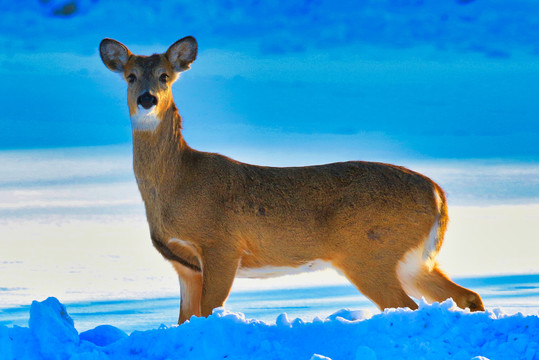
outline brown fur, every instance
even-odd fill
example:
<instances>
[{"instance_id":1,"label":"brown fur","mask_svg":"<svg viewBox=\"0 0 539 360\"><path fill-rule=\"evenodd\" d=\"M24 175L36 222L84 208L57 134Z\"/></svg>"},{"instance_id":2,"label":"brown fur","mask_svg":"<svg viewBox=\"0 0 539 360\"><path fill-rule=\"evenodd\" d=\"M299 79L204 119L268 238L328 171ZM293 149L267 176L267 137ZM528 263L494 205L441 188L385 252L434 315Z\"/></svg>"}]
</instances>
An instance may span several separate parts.
<instances>
[{"instance_id":1,"label":"brown fur","mask_svg":"<svg viewBox=\"0 0 539 360\"><path fill-rule=\"evenodd\" d=\"M437 221L439 228L434 255L441 245L448 219L445 197L440 187L428 178L405 168L386 164L359 161L304 167L278 168L245 164L217 154L196 151L187 145L181 133L181 118L172 99L171 84L177 77L177 72L186 70L196 56L196 41L190 37L178 41L164 54L147 57L133 55L122 45L106 38L101 45L101 55L106 66L127 78L133 73L137 79L128 89L128 104L132 116L137 113L137 97L147 90L158 98L157 112L160 123L154 131L133 131L134 171L145 206L152 239L157 248L174 266L180 278L182 302L179 323L194 315L208 316L215 307L222 306L228 295L238 268L297 267L318 259L326 261L342 271L355 286L381 308L406 306L412 308L418 307L406 293L396 273L397 265L409 251L423 246ZM483 310L481 298L476 294L453 283L435 267L423 268L415 277L413 286L429 299L439 301L452 296L460 307ZM170 80L165 84L158 79L162 73L168 74ZM440 199L439 208L435 193Z\"/></svg>"}]
</instances>

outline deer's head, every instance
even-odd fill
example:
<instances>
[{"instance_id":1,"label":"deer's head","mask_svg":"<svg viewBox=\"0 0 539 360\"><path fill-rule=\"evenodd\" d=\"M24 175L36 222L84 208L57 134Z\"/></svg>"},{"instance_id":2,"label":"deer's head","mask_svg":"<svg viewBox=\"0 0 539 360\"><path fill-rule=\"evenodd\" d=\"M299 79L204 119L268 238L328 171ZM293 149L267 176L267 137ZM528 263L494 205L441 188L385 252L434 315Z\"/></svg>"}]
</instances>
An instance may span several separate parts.
<instances>
[{"instance_id":1,"label":"deer's head","mask_svg":"<svg viewBox=\"0 0 539 360\"><path fill-rule=\"evenodd\" d=\"M197 51L197 43L193 37L189 36L179 40L170 46L166 53L143 56L132 54L126 46L115 40L105 38L100 45L100 55L105 65L112 71L122 74L128 85L128 104L132 122L133 130L155 130L167 111L173 104L171 88L172 83L177 80L179 73L188 70L192 62L196 59Z\"/></svg>"}]
</instances>

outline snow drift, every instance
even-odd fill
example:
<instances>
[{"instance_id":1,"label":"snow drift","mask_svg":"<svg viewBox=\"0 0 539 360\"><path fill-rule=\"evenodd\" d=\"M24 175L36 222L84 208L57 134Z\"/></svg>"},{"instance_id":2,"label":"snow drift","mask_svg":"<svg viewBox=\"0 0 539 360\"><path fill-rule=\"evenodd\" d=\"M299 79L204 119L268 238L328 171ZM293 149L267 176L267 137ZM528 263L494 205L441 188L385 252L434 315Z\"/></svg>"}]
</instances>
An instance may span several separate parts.
<instances>
[{"instance_id":1,"label":"snow drift","mask_svg":"<svg viewBox=\"0 0 539 360\"><path fill-rule=\"evenodd\" d=\"M539 359L539 317L520 314L509 316L498 310L481 313L472 313L458 309L451 300L430 305L422 301L419 310L393 309L371 317L362 311L340 310L324 320L317 318L311 322L303 322L300 318L290 321L285 313L278 316L274 325L246 318L243 314L230 312L217 308L209 318L193 318L182 326L168 328L163 325L158 329L143 332L135 331L128 336L121 330L109 325L103 325L79 334L65 308L56 298L49 298L42 302L33 301L30 312L29 328L0 326L0 359L166 359L170 358L197 359L384 359Z\"/></svg>"}]
</instances>

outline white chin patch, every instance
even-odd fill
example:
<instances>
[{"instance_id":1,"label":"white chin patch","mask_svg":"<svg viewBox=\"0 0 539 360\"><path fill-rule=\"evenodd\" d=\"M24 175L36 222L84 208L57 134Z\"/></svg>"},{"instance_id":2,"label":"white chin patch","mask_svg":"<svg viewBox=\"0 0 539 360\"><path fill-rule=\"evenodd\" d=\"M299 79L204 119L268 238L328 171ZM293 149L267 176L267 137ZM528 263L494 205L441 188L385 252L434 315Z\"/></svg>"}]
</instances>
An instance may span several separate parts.
<instances>
[{"instance_id":1,"label":"white chin patch","mask_svg":"<svg viewBox=\"0 0 539 360\"><path fill-rule=\"evenodd\" d=\"M160 120L156 112L156 107L154 106L149 109L146 109L138 105L137 113L131 116L131 121L133 130L146 131L154 131L159 124Z\"/></svg>"}]
</instances>

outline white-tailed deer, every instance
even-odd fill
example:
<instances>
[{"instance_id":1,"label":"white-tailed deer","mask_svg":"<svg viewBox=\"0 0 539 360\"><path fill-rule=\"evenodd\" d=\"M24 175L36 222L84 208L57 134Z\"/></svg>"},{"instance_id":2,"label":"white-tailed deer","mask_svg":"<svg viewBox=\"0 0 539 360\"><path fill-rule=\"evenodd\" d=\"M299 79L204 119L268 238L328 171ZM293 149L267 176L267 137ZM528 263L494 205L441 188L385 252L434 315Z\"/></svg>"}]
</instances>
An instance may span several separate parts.
<instances>
[{"instance_id":1,"label":"white-tailed deer","mask_svg":"<svg viewBox=\"0 0 539 360\"><path fill-rule=\"evenodd\" d=\"M256 166L235 161L219 154L200 152L189 147L182 136L182 120L173 101L171 86L181 72L189 69L197 54L197 43L193 37L185 37L172 45L166 53L147 56L133 55L122 43L106 38L100 44L101 59L109 69L122 75L128 84L128 103L133 133L134 171L145 206L152 241L157 250L172 264L179 276L181 291L180 324L194 315L209 316L213 309L224 304L236 276L265 277L312 269L314 264L330 264L344 274L358 289L381 309L392 307L418 308L410 296L436 302L452 297L459 307L474 310L485 310L479 295L452 282L438 268L435 258L441 246L448 219L445 196L441 188L427 177L402 167L387 164L355 161L316 166L283 168Z\"/></svg>"}]
</instances>

